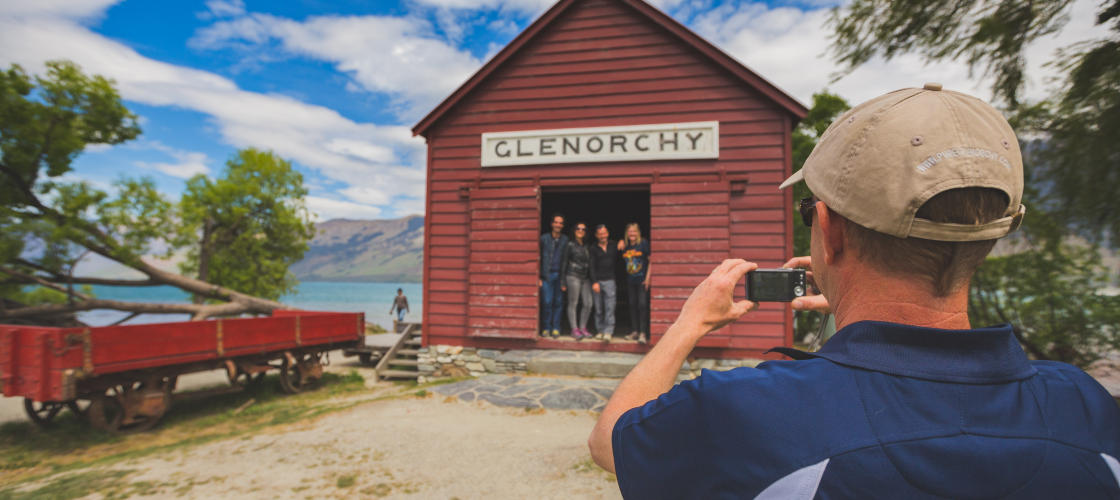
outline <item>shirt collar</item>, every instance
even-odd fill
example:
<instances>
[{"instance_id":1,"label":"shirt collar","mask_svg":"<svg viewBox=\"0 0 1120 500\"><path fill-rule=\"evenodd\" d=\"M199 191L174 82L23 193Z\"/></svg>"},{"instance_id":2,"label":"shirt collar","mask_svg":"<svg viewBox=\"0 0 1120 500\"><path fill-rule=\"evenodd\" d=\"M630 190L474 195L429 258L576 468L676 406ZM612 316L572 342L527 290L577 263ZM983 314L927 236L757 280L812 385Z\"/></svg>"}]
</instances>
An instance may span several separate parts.
<instances>
[{"instance_id":1,"label":"shirt collar","mask_svg":"<svg viewBox=\"0 0 1120 500\"><path fill-rule=\"evenodd\" d=\"M774 349L797 359L814 357L828 360L838 364L898 375L939 381L971 383L1001 383L1028 378L1036 373L1016 339L1009 324L968 330L948 330L874 321L861 321L849 325L838 331L818 352L810 353L788 349Z\"/></svg>"}]
</instances>

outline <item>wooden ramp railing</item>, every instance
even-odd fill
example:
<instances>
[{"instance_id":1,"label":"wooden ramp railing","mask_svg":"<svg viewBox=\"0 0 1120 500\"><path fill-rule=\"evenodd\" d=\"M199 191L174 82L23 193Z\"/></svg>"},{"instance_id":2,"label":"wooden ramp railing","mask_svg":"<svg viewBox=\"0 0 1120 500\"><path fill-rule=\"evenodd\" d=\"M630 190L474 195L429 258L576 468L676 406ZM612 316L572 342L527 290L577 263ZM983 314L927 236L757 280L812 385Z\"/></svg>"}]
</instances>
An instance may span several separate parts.
<instances>
[{"instance_id":1,"label":"wooden ramp railing","mask_svg":"<svg viewBox=\"0 0 1120 500\"><path fill-rule=\"evenodd\" d=\"M375 369L379 379L415 379L419 377L417 356L421 345L421 324L399 322L394 324L401 336L397 341L385 354L378 363Z\"/></svg>"}]
</instances>

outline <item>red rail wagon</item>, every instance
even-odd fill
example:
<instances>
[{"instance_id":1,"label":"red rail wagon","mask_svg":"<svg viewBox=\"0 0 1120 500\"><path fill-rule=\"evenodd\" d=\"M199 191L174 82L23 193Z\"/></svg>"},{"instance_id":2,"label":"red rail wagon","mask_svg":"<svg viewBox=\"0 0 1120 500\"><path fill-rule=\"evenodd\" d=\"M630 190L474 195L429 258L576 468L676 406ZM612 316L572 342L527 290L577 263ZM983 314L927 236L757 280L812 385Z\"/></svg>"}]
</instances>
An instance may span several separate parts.
<instances>
[{"instance_id":1,"label":"red rail wagon","mask_svg":"<svg viewBox=\"0 0 1120 500\"><path fill-rule=\"evenodd\" d=\"M364 315L360 313L340 313L305 311L275 311L271 317L79 328L58 328L0 324L0 389L5 396L23 396L28 416L37 423L48 424L64 408L85 416L93 426L111 432L136 431L150 428L168 411L178 375L225 368L232 384L241 385L261 379L268 370L278 370L283 391L297 393L321 379L324 352L356 346L364 337Z\"/></svg>"}]
</instances>

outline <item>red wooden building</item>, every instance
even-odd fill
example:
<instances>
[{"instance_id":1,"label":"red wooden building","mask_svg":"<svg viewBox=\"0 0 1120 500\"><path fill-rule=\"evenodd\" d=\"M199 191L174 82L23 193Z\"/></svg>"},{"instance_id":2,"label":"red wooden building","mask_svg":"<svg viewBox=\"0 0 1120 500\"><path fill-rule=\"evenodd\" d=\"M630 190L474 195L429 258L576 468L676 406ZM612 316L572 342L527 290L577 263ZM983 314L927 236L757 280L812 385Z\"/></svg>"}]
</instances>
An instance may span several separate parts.
<instances>
[{"instance_id":1,"label":"red wooden building","mask_svg":"<svg viewBox=\"0 0 1120 500\"><path fill-rule=\"evenodd\" d=\"M426 138L428 147L424 275L424 345L444 344L503 349L528 348L590 349L643 352L647 346L625 343L539 339L538 239L555 211L565 213L568 223L607 224L615 241L622 236L625 222L638 221L651 244L651 335L655 343L673 321L691 290L724 258L741 257L771 268L781 265L792 252L792 208L789 196L776 188L790 173L791 130L807 110L797 101L663 13L640 0L560 0L414 127L413 132ZM789 306L768 303L747 318L702 340L697 355L704 357L759 357L765 349L793 341ZM619 304L620 333L628 333L625 304Z\"/></svg>"}]
</instances>

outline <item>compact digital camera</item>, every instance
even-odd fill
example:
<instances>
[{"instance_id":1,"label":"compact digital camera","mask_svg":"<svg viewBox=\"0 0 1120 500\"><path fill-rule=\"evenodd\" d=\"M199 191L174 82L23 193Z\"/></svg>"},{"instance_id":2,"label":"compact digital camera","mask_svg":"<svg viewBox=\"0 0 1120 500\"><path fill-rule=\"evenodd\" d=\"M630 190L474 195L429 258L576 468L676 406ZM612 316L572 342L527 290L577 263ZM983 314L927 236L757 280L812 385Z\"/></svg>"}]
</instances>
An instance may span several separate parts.
<instances>
[{"instance_id":1,"label":"compact digital camera","mask_svg":"<svg viewBox=\"0 0 1120 500\"><path fill-rule=\"evenodd\" d=\"M807 292L806 279L806 272L802 269L757 269L746 274L746 299L755 302L789 302L798 297L805 296Z\"/></svg>"}]
</instances>

